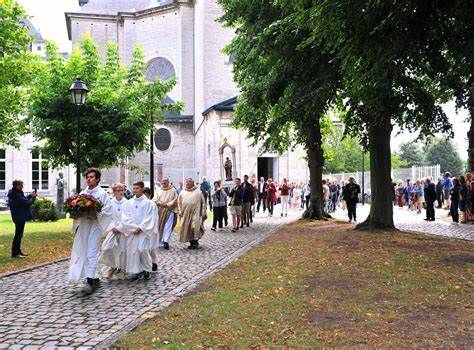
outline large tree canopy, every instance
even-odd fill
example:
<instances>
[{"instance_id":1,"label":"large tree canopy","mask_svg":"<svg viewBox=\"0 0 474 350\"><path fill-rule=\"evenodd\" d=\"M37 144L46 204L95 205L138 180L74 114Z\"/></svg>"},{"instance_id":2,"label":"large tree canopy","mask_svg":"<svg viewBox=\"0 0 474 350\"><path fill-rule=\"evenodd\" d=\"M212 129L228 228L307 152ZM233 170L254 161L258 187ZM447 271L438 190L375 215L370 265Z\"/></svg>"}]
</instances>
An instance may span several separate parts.
<instances>
[{"instance_id":1,"label":"large tree canopy","mask_svg":"<svg viewBox=\"0 0 474 350\"><path fill-rule=\"evenodd\" d=\"M227 48L227 52L236 54L234 65L234 77L241 91L234 119L234 125L246 129L255 144L262 144L263 148L283 152L296 145L303 145L307 152L312 192L310 208L305 217L321 219L324 215L321 205L323 158L320 119L335 100L340 83L338 65L329 55L325 55L317 46L302 48L298 44L307 38L311 32L304 25L294 22L295 8L282 6L276 2L244 0L219 0L223 7L225 13L222 19L225 24L236 28L237 35Z\"/></svg>"},{"instance_id":2,"label":"large tree canopy","mask_svg":"<svg viewBox=\"0 0 474 350\"><path fill-rule=\"evenodd\" d=\"M454 176L458 176L464 174L463 163L457 150L453 143L450 139L444 138L435 138L430 140L426 147L425 152L425 158L426 162L433 165L438 164L440 165L440 169L442 173L446 172L450 172Z\"/></svg>"},{"instance_id":3,"label":"large tree canopy","mask_svg":"<svg viewBox=\"0 0 474 350\"><path fill-rule=\"evenodd\" d=\"M81 77L90 90L86 103L79 109L80 119L82 168L92 166L109 168L145 149L147 145L147 135L157 121L163 118L164 112L169 109L178 110L181 105L170 105L162 102L175 84L174 80L164 81L158 80L152 83L146 82L144 57L140 47L135 48L131 65L128 69L120 64L117 45L113 43L107 44L105 62L101 61L97 47L90 37L86 36L80 45L66 61L61 58L55 46L50 43L47 47L47 59L36 79L31 110L33 135L44 142L41 149L45 158L49 160L52 166L59 167L75 163L77 150L76 137L76 106L72 104L68 89L76 77Z\"/></svg>"},{"instance_id":4,"label":"large tree canopy","mask_svg":"<svg viewBox=\"0 0 474 350\"><path fill-rule=\"evenodd\" d=\"M25 25L26 14L21 6L16 1L10 0L4 0L0 2L0 144L8 144L18 146L18 136L26 132L26 121L22 116L26 110L28 90L32 76L35 71L35 66L38 61L36 57L29 51L29 47L32 40L28 33L28 29Z\"/></svg>"},{"instance_id":5,"label":"large tree canopy","mask_svg":"<svg viewBox=\"0 0 474 350\"><path fill-rule=\"evenodd\" d=\"M400 145L398 154L401 160L405 162L407 166L411 167L412 166L419 166L423 165L425 161L423 152L422 147L423 146L416 142L405 142Z\"/></svg>"},{"instance_id":6,"label":"large tree canopy","mask_svg":"<svg viewBox=\"0 0 474 350\"><path fill-rule=\"evenodd\" d=\"M390 191L391 158L390 141L393 123L397 123L402 129L417 130L424 135L430 135L437 131L449 131L450 125L446 116L439 105L441 94L435 81L426 72L431 68L430 62L442 55L443 45L427 35L427 28L431 28L431 18L438 15L430 2L408 1L401 3L397 1L331 0L321 0L316 2L311 11L312 36L303 45L322 45L326 51L334 54L340 60L344 79L344 94L347 100L348 115L346 119L347 130L354 135L362 135L363 140L367 141L370 154L372 195L373 199L368 220L359 227L378 228L393 228L393 209ZM287 1L288 6L302 6L306 1Z\"/></svg>"}]
</instances>

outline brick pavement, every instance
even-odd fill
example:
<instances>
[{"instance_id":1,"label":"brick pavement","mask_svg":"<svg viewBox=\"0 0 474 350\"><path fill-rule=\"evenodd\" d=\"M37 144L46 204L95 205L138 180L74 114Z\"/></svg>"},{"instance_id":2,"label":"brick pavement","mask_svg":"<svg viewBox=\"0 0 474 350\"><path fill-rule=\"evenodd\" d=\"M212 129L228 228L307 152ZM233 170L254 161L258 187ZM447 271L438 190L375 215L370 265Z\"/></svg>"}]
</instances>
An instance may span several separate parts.
<instances>
[{"instance_id":1,"label":"brick pavement","mask_svg":"<svg viewBox=\"0 0 474 350\"><path fill-rule=\"evenodd\" d=\"M216 232L208 230L201 241L202 249L193 251L186 249L187 245L173 242L169 251L161 250L160 255L162 263L158 271L149 281L103 280L98 291L89 297L82 297L79 293L81 285L67 282L68 261L45 266L0 279L0 349L36 349L101 348L107 346L121 335L189 291L202 281L260 242L281 225L296 218L296 213L290 213L290 217L284 219L276 216L270 219L265 216L257 217L252 227L233 233L228 229Z\"/></svg>"},{"instance_id":2,"label":"brick pavement","mask_svg":"<svg viewBox=\"0 0 474 350\"><path fill-rule=\"evenodd\" d=\"M409 211L405 208L394 207L394 222L396 227L401 230L428 234L447 237L448 238L462 239L472 241L474 241L474 224L462 224L450 222L447 216L448 210L436 209L435 215L436 221L432 222L428 222L424 220L426 216L424 209L420 215L413 211ZM361 222L367 218L370 209L370 205L359 205L357 209L358 221ZM343 220L348 220L347 211L343 211L339 208L336 213L332 214L335 218Z\"/></svg>"}]
</instances>

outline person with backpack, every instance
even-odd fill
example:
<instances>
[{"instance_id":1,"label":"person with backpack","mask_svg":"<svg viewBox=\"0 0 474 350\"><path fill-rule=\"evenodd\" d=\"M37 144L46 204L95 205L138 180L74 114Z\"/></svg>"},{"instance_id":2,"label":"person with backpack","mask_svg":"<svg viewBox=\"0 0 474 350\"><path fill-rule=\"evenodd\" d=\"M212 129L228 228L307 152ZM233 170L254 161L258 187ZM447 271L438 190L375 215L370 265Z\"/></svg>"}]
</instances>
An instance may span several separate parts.
<instances>
[{"instance_id":1,"label":"person with backpack","mask_svg":"<svg viewBox=\"0 0 474 350\"><path fill-rule=\"evenodd\" d=\"M450 196L450 192L453 187L453 182L451 178L451 174L447 171L444 176L442 181L442 185L445 202L445 208L446 210L450 210L451 206Z\"/></svg>"},{"instance_id":2,"label":"person with backpack","mask_svg":"<svg viewBox=\"0 0 474 350\"><path fill-rule=\"evenodd\" d=\"M348 211L349 223L357 221L356 214L356 208L359 198L359 194L361 193L361 189L359 185L355 181L354 177L348 177L348 183L344 186L343 193L343 198L346 203Z\"/></svg>"}]
</instances>

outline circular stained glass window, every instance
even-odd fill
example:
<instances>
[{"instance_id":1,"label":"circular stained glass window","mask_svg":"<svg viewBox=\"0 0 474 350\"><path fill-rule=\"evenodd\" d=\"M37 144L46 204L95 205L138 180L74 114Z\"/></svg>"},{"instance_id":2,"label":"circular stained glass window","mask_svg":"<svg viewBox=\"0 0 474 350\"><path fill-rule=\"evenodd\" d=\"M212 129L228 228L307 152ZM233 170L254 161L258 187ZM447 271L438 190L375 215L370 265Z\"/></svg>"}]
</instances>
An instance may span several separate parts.
<instances>
[{"instance_id":1,"label":"circular stained glass window","mask_svg":"<svg viewBox=\"0 0 474 350\"><path fill-rule=\"evenodd\" d=\"M159 57L152 60L149 64L147 68L145 73L146 77L149 81L154 81L158 79L166 80L172 78L176 76L175 70L172 63L168 59L161 57Z\"/></svg>"},{"instance_id":2,"label":"circular stained glass window","mask_svg":"<svg viewBox=\"0 0 474 350\"><path fill-rule=\"evenodd\" d=\"M169 130L165 128L159 128L156 132L154 138L156 148L161 151L166 151L170 148L172 139L171 134Z\"/></svg>"}]
</instances>

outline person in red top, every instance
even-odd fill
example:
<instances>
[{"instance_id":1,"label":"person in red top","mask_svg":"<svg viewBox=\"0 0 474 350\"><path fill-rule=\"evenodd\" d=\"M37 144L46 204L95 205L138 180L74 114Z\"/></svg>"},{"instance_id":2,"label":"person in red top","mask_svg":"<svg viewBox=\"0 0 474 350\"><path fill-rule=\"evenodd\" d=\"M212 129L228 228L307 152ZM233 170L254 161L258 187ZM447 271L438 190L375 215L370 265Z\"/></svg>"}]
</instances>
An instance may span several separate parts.
<instances>
[{"instance_id":1,"label":"person in red top","mask_svg":"<svg viewBox=\"0 0 474 350\"><path fill-rule=\"evenodd\" d=\"M273 210L274 204L277 200L276 195L277 190L273 181L270 177L267 182L266 192L267 192L266 198L267 200L267 207L269 211L269 217L273 216Z\"/></svg>"},{"instance_id":2,"label":"person in red top","mask_svg":"<svg viewBox=\"0 0 474 350\"><path fill-rule=\"evenodd\" d=\"M282 206L281 216L287 216L288 212L289 197L290 189L286 178L284 178L282 183L279 189L281 198L281 202Z\"/></svg>"}]
</instances>

